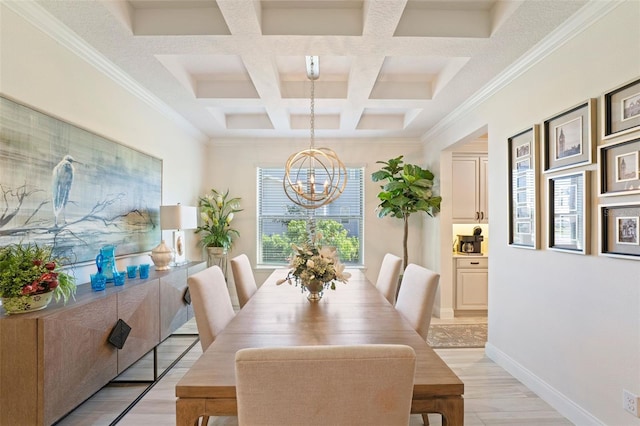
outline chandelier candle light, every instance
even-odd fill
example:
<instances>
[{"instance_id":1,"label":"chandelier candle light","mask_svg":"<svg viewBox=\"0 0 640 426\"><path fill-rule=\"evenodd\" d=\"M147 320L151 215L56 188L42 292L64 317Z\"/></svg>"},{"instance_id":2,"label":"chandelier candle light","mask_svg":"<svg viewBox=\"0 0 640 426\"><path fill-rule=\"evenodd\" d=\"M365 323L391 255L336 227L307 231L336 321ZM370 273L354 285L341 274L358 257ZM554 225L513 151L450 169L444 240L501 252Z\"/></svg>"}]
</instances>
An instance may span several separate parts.
<instances>
[{"instance_id":1,"label":"chandelier candle light","mask_svg":"<svg viewBox=\"0 0 640 426\"><path fill-rule=\"evenodd\" d=\"M311 82L310 113L310 144L309 148L293 154L288 159L285 166L285 176L283 180L283 187L288 198L297 205L307 209L316 209L334 201L341 195L345 188L347 180L346 168L335 152L328 148L315 148L315 81L319 76L319 58L315 56L306 56L307 76Z\"/></svg>"}]
</instances>

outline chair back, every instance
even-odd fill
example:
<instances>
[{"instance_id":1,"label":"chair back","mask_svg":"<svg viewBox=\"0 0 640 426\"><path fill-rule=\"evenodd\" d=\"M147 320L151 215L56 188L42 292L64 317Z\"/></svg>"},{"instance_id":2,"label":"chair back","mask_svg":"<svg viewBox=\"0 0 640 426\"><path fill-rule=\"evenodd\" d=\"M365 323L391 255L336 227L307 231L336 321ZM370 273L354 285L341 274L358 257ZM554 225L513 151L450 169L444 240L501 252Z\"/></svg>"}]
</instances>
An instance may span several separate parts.
<instances>
[{"instance_id":1,"label":"chair back","mask_svg":"<svg viewBox=\"0 0 640 426\"><path fill-rule=\"evenodd\" d=\"M403 345L352 345L348 346L305 346L273 348L247 348L236 352L236 389L239 426L278 425L282 426L317 425L409 425L415 367L415 352L411 347Z\"/></svg>"},{"instance_id":2,"label":"chair back","mask_svg":"<svg viewBox=\"0 0 640 426\"><path fill-rule=\"evenodd\" d=\"M244 253L231 259L231 266L233 275L240 308L242 308L249 300L257 290L257 286L251 265L249 259Z\"/></svg>"},{"instance_id":3,"label":"chair back","mask_svg":"<svg viewBox=\"0 0 640 426\"><path fill-rule=\"evenodd\" d=\"M413 264L409 264L404 272L399 291L395 307L400 313L422 337L426 340L429 328L440 275L426 268Z\"/></svg>"},{"instance_id":4,"label":"chair back","mask_svg":"<svg viewBox=\"0 0 640 426\"><path fill-rule=\"evenodd\" d=\"M376 287L392 305L395 303L398 285L402 264L402 260L401 258L390 253L387 253L383 259L376 283Z\"/></svg>"},{"instance_id":5,"label":"chair back","mask_svg":"<svg viewBox=\"0 0 640 426\"><path fill-rule=\"evenodd\" d=\"M213 266L188 277L187 281L189 289L202 349L205 351L218 335L235 316L224 276L221 269L217 266Z\"/></svg>"}]
</instances>

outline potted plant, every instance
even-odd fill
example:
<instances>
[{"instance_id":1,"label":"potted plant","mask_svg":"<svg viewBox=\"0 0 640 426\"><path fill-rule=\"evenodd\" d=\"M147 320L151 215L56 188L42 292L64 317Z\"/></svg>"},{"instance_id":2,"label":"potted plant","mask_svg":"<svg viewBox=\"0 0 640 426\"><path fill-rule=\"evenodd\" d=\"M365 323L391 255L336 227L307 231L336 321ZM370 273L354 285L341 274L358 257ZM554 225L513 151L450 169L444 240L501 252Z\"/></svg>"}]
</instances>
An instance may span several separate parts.
<instances>
[{"instance_id":1,"label":"potted plant","mask_svg":"<svg viewBox=\"0 0 640 426\"><path fill-rule=\"evenodd\" d=\"M198 227L195 232L203 235L200 242L203 246L207 247L209 258L209 266L216 264L221 266L226 275L226 254L231 249L234 239L239 236L239 232L230 226L235 213L242 211L240 208L240 198L229 198L229 189L224 194L215 189L211 189L209 193L199 199L200 216L202 220L202 225Z\"/></svg>"},{"instance_id":2,"label":"potted plant","mask_svg":"<svg viewBox=\"0 0 640 426\"><path fill-rule=\"evenodd\" d=\"M381 187L382 191L377 195L381 202L377 207L377 213L379 218L389 216L404 220L403 254L403 271L408 263L408 251L407 247L408 235L408 221L411 214L422 211L431 216L440 210L441 196L434 196L432 191L434 175L431 171L423 169L419 166L410 164L403 164L403 155L386 161L376 161L383 165L382 169L373 173L372 178L373 182L386 181Z\"/></svg>"},{"instance_id":3,"label":"potted plant","mask_svg":"<svg viewBox=\"0 0 640 426\"><path fill-rule=\"evenodd\" d=\"M74 297L76 290L75 278L61 270L61 259L54 257L50 246L39 246L35 243L24 244L16 244L0 247L0 295L4 309L9 314L44 309L53 298L57 301L61 299L66 303L70 297Z\"/></svg>"}]
</instances>

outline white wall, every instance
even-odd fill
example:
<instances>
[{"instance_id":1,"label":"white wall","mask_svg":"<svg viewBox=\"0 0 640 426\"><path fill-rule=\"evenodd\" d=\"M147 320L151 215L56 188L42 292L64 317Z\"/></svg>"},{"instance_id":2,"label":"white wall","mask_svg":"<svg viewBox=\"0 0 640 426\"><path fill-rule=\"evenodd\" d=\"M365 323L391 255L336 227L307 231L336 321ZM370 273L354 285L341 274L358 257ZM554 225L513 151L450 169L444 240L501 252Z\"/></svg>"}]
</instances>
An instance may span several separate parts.
<instances>
[{"instance_id":1,"label":"white wall","mask_svg":"<svg viewBox=\"0 0 640 426\"><path fill-rule=\"evenodd\" d=\"M122 144L162 159L163 163L163 204L174 204L178 202L189 205L196 205L197 197L201 193L206 153L205 138L186 128L179 126L99 72L91 65L62 46L2 5L0 9L1 28L0 39L0 93L14 100ZM195 248L195 239L191 232L187 237L187 252L192 259L199 258L200 251ZM78 283L88 282L88 273L94 271L94 266L77 269ZM137 259L122 259L119 263L150 261L148 255ZM167 231L164 236L170 243L171 235Z\"/></svg>"},{"instance_id":2,"label":"white wall","mask_svg":"<svg viewBox=\"0 0 640 426\"><path fill-rule=\"evenodd\" d=\"M241 197L244 210L235 216L234 221L241 234L234 247L232 256L245 252L253 265L256 265L257 212L256 208L257 192L257 167L283 167L288 157L292 154L308 147L309 139L301 140L249 140L217 141L212 148L209 159L210 169L206 184L220 190L230 189L232 195ZM334 141L326 142L320 138L315 141L317 146L327 146L335 150L342 161L349 167L365 167L364 181L365 185L365 255L364 260L367 278L375 281L384 253L391 252L402 257L403 221L393 218L378 219L375 211L378 201L379 183L371 182L371 174L381 168L375 161L384 161L402 155L407 163L422 164L422 145L416 141L393 140L372 142L363 140ZM421 241L421 220L418 215L410 218L409 253L410 262L420 263L422 258ZM272 270L256 271L256 280L261 283Z\"/></svg>"},{"instance_id":3,"label":"white wall","mask_svg":"<svg viewBox=\"0 0 640 426\"><path fill-rule=\"evenodd\" d=\"M484 126L489 129L489 163L491 251L489 261L489 339L487 353L577 424L640 425L640 420L621 409L623 388L640 395L640 261L598 257L597 202L640 201L640 196L597 199L596 165L579 168L592 171L591 254L585 256L545 250L547 223L545 177L540 178L540 193L542 248L534 251L508 247L507 138L591 97L595 97L627 81L640 77L640 2L631 0L614 9L515 80L505 88L426 141L425 156L436 159L442 150Z\"/></svg>"}]
</instances>

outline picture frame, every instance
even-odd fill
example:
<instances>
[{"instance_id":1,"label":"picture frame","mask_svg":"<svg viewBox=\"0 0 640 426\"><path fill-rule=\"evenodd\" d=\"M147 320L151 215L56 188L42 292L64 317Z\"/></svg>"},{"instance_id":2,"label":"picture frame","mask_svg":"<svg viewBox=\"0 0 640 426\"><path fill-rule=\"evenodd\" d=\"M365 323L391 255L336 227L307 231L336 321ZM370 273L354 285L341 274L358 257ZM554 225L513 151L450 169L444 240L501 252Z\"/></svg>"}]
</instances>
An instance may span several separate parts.
<instances>
[{"instance_id":1,"label":"picture frame","mask_svg":"<svg viewBox=\"0 0 640 426\"><path fill-rule=\"evenodd\" d=\"M600 235L599 254L605 256L623 258L636 260L640 260L640 203L617 203L611 204L599 205L599 222L598 226Z\"/></svg>"},{"instance_id":2,"label":"picture frame","mask_svg":"<svg viewBox=\"0 0 640 426\"><path fill-rule=\"evenodd\" d=\"M545 173L593 163L595 158L596 112L596 99L592 98L559 113L543 121L543 157L544 161L543 168Z\"/></svg>"},{"instance_id":3,"label":"picture frame","mask_svg":"<svg viewBox=\"0 0 640 426\"><path fill-rule=\"evenodd\" d=\"M518 248L539 249L539 236L537 230L537 224L539 215L538 202L538 189L537 185L539 165L538 151L539 139L539 128L537 124L519 132L508 139L509 198L509 245Z\"/></svg>"},{"instance_id":4,"label":"picture frame","mask_svg":"<svg viewBox=\"0 0 640 426\"><path fill-rule=\"evenodd\" d=\"M5 194L4 203L11 214L0 222L0 246L22 243L34 243L51 246L55 256L65 258L65 264L94 264L98 250L104 245L115 245L117 257L150 252L160 242L159 211L162 199L162 160L112 140L6 97L0 96L0 168L0 183Z\"/></svg>"},{"instance_id":5,"label":"picture frame","mask_svg":"<svg viewBox=\"0 0 640 426\"><path fill-rule=\"evenodd\" d=\"M598 152L599 190L600 196L609 196L635 194L640 193L640 137L631 139L616 141L600 146Z\"/></svg>"},{"instance_id":6,"label":"picture frame","mask_svg":"<svg viewBox=\"0 0 640 426\"><path fill-rule=\"evenodd\" d=\"M640 78L623 83L602 95L602 129L602 138L607 139L628 133L640 128Z\"/></svg>"},{"instance_id":7,"label":"picture frame","mask_svg":"<svg viewBox=\"0 0 640 426\"><path fill-rule=\"evenodd\" d=\"M548 249L562 251L579 254L588 254L590 246L589 223L589 171L584 170L572 173L547 177L548 199Z\"/></svg>"}]
</instances>

